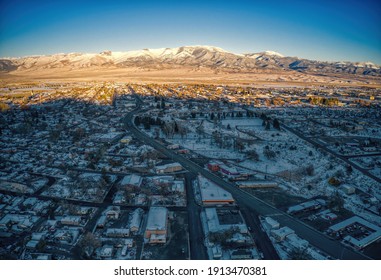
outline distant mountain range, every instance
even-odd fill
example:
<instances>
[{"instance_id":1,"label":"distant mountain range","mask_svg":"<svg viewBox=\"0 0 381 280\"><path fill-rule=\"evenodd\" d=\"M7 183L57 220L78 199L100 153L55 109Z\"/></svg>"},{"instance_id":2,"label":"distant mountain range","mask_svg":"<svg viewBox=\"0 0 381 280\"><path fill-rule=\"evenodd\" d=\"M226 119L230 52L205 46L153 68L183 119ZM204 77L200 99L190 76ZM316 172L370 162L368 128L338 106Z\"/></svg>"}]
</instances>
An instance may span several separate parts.
<instances>
[{"instance_id":1,"label":"distant mountain range","mask_svg":"<svg viewBox=\"0 0 381 280\"><path fill-rule=\"evenodd\" d=\"M271 72L295 71L312 74L351 74L365 76L381 76L381 67L370 62L328 62L311 60L284 56L276 52L268 51L258 53L236 54L229 52L217 47L205 46L185 46L176 48L146 49L135 51L120 52L104 51L100 53L93 54L87 53L75 53L48 55L30 56L18 58L4 58L0 59L0 71L12 74L42 70L55 69L65 71L93 69L108 69L136 67L146 70L155 70L188 67L197 69L204 68L208 68L217 71L240 73L249 73L264 70Z\"/></svg>"}]
</instances>

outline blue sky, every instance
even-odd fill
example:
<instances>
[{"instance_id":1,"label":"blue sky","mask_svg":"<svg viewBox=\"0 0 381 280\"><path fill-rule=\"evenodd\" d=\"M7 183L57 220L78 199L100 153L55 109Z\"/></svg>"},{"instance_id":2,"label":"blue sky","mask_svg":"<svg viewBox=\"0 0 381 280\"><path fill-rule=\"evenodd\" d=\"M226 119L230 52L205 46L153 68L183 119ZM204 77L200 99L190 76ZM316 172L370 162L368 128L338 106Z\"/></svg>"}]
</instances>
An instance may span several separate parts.
<instances>
[{"instance_id":1,"label":"blue sky","mask_svg":"<svg viewBox=\"0 0 381 280\"><path fill-rule=\"evenodd\" d=\"M0 57L6 57L74 52L99 52L104 50L123 51L147 48L175 47L187 45L212 45L237 53L259 52L266 50L278 51L284 55L323 60L372 61L381 65L381 1L362 0L358 1L349 0L291 1L254 1L185 1L144 1L101 0L83 1L77 0L53 1L0 0Z\"/></svg>"}]
</instances>

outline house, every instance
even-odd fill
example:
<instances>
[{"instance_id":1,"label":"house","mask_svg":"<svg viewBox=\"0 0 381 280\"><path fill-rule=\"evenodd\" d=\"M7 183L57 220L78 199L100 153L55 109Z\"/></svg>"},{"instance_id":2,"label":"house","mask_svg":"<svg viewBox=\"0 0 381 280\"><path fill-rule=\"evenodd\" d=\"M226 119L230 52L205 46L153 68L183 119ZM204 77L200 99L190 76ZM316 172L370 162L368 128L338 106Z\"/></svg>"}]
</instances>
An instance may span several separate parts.
<instances>
[{"instance_id":1,"label":"house","mask_svg":"<svg viewBox=\"0 0 381 280\"><path fill-rule=\"evenodd\" d=\"M109 133L97 135L97 134L92 137L96 139L95 140L100 142L102 143L106 143L110 144L114 142L119 138L121 138L123 134L119 132L109 132Z\"/></svg>"},{"instance_id":2,"label":"house","mask_svg":"<svg viewBox=\"0 0 381 280\"><path fill-rule=\"evenodd\" d=\"M132 137L130 136L125 136L127 137L123 137L120 141L121 143L129 145L128 144L132 141Z\"/></svg>"},{"instance_id":3,"label":"house","mask_svg":"<svg viewBox=\"0 0 381 280\"><path fill-rule=\"evenodd\" d=\"M185 188L184 181L182 180L176 180L174 181L173 182L173 183L171 187L171 190L172 192L183 193L185 192Z\"/></svg>"},{"instance_id":4,"label":"house","mask_svg":"<svg viewBox=\"0 0 381 280\"><path fill-rule=\"evenodd\" d=\"M45 225L45 229L46 229L50 232L54 232L56 230L58 222L57 220L47 220Z\"/></svg>"},{"instance_id":5,"label":"house","mask_svg":"<svg viewBox=\"0 0 381 280\"><path fill-rule=\"evenodd\" d=\"M224 164L219 166L220 170L219 169L220 173L224 176L227 176L229 178L233 178L240 175L240 174L235 167L230 167Z\"/></svg>"},{"instance_id":6,"label":"house","mask_svg":"<svg viewBox=\"0 0 381 280\"><path fill-rule=\"evenodd\" d=\"M212 246L212 251L213 259L218 260L216 259L221 259L222 255L222 251L220 246L214 245L216 246Z\"/></svg>"},{"instance_id":7,"label":"house","mask_svg":"<svg viewBox=\"0 0 381 280\"><path fill-rule=\"evenodd\" d=\"M39 240L30 240L26 245L26 249L32 250L36 250L40 242Z\"/></svg>"},{"instance_id":8,"label":"house","mask_svg":"<svg viewBox=\"0 0 381 280\"><path fill-rule=\"evenodd\" d=\"M271 231L271 235L279 242L285 240L285 239L288 235L296 233L293 230L288 227L281 227L283 228L273 230Z\"/></svg>"},{"instance_id":9,"label":"house","mask_svg":"<svg viewBox=\"0 0 381 280\"><path fill-rule=\"evenodd\" d=\"M177 144L171 144L173 145L168 145L167 148L171 150L174 150L179 148L180 146Z\"/></svg>"},{"instance_id":10,"label":"house","mask_svg":"<svg viewBox=\"0 0 381 280\"><path fill-rule=\"evenodd\" d=\"M231 252L231 259L234 260L240 260L249 259L253 259L253 256L251 251L249 250L243 249L239 249Z\"/></svg>"},{"instance_id":11,"label":"house","mask_svg":"<svg viewBox=\"0 0 381 280\"><path fill-rule=\"evenodd\" d=\"M265 220L265 224L268 228L272 230L275 229L279 229L280 225L279 222L278 222L270 217L266 217Z\"/></svg>"},{"instance_id":12,"label":"house","mask_svg":"<svg viewBox=\"0 0 381 280\"><path fill-rule=\"evenodd\" d=\"M142 184L143 178L140 176L135 174L131 174L124 177L120 183L120 186L125 188L132 187L140 188Z\"/></svg>"},{"instance_id":13,"label":"house","mask_svg":"<svg viewBox=\"0 0 381 280\"><path fill-rule=\"evenodd\" d=\"M113 201L114 204L122 204L126 202L126 198L124 192L125 191L117 191L114 196Z\"/></svg>"},{"instance_id":14,"label":"house","mask_svg":"<svg viewBox=\"0 0 381 280\"><path fill-rule=\"evenodd\" d=\"M111 258L113 253L113 246L111 245L104 245L104 246L100 248L99 252L99 256L104 259L109 258Z\"/></svg>"},{"instance_id":15,"label":"house","mask_svg":"<svg viewBox=\"0 0 381 280\"><path fill-rule=\"evenodd\" d=\"M82 206L80 207L76 207L75 210L75 214L78 215L86 215L90 213L92 213L93 209L90 207L86 207Z\"/></svg>"},{"instance_id":16,"label":"house","mask_svg":"<svg viewBox=\"0 0 381 280\"><path fill-rule=\"evenodd\" d=\"M168 185L172 183L175 179L175 177L171 175L165 175L163 176L158 176L152 177L152 181L155 185L168 184Z\"/></svg>"},{"instance_id":17,"label":"house","mask_svg":"<svg viewBox=\"0 0 381 280\"><path fill-rule=\"evenodd\" d=\"M31 241L32 240L40 241L45 239L46 233L40 232L36 233L32 233L31 237Z\"/></svg>"},{"instance_id":18,"label":"house","mask_svg":"<svg viewBox=\"0 0 381 280\"><path fill-rule=\"evenodd\" d=\"M61 218L60 222L62 225L79 226L81 223L81 217L79 216L66 216Z\"/></svg>"},{"instance_id":19,"label":"house","mask_svg":"<svg viewBox=\"0 0 381 280\"><path fill-rule=\"evenodd\" d=\"M220 170L220 165L221 163L214 161L210 161L207 165L208 169L211 171L216 172Z\"/></svg>"},{"instance_id":20,"label":"house","mask_svg":"<svg viewBox=\"0 0 381 280\"><path fill-rule=\"evenodd\" d=\"M105 225L107 221L107 217L105 215L101 215L97 222L96 227L99 228L103 228Z\"/></svg>"},{"instance_id":21,"label":"house","mask_svg":"<svg viewBox=\"0 0 381 280\"><path fill-rule=\"evenodd\" d=\"M347 185L343 185L342 188L345 193L345 194L350 195L355 193L355 188L352 186Z\"/></svg>"},{"instance_id":22,"label":"house","mask_svg":"<svg viewBox=\"0 0 381 280\"><path fill-rule=\"evenodd\" d=\"M54 236L54 240L58 242L71 243L73 242L74 238L74 237L71 231L63 230L57 230L57 231Z\"/></svg>"},{"instance_id":23,"label":"house","mask_svg":"<svg viewBox=\"0 0 381 280\"><path fill-rule=\"evenodd\" d=\"M124 242L125 246L129 247L127 248L132 248L134 244L134 239L132 238L128 238L124 239Z\"/></svg>"},{"instance_id":24,"label":"house","mask_svg":"<svg viewBox=\"0 0 381 280\"><path fill-rule=\"evenodd\" d=\"M180 171L183 169L181 164L177 163L173 163L169 164L158 166L155 167L155 172L159 174L168 173L170 173Z\"/></svg>"},{"instance_id":25,"label":"house","mask_svg":"<svg viewBox=\"0 0 381 280\"><path fill-rule=\"evenodd\" d=\"M291 248L298 249L305 249L309 246L309 242L299 237L298 235L294 234L290 234L286 236L285 240Z\"/></svg>"},{"instance_id":26,"label":"house","mask_svg":"<svg viewBox=\"0 0 381 280\"><path fill-rule=\"evenodd\" d=\"M130 232L134 234L138 232L139 232L140 227L143 216L144 211L140 208L137 208L132 212L129 224L129 228Z\"/></svg>"},{"instance_id":27,"label":"house","mask_svg":"<svg viewBox=\"0 0 381 280\"><path fill-rule=\"evenodd\" d=\"M127 255L128 247L127 245L124 245L122 248L121 252L121 256L126 256Z\"/></svg>"},{"instance_id":28,"label":"house","mask_svg":"<svg viewBox=\"0 0 381 280\"><path fill-rule=\"evenodd\" d=\"M149 240L149 243L165 243L166 241L167 230L168 224L168 212L167 208L163 207L151 207L148 214L147 224L145 234L145 238Z\"/></svg>"},{"instance_id":29,"label":"house","mask_svg":"<svg viewBox=\"0 0 381 280\"><path fill-rule=\"evenodd\" d=\"M50 254L39 254L36 259L37 260L50 260L52 259L52 255Z\"/></svg>"},{"instance_id":30,"label":"house","mask_svg":"<svg viewBox=\"0 0 381 280\"><path fill-rule=\"evenodd\" d=\"M116 206L111 206L106 209L105 214L107 218L108 219L112 219L114 220L119 219L120 214L121 212L120 207Z\"/></svg>"},{"instance_id":31,"label":"house","mask_svg":"<svg viewBox=\"0 0 381 280\"><path fill-rule=\"evenodd\" d=\"M147 195L143 193L141 193L137 195L134 200L135 201L135 205L142 205L146 204L147 200Z\"/></svg>"},{"instance_id":32,"label":"house","mask_svg":"<svg viewBox=\"0 0 381 280\"><path fill-rule=\"evenodd\" d=\"M321 218L331 221L335 220L339 217L336 214L332 213L330 209L325 209L327 210L324 210L318 213L318 216L319 214Z\"/></svg>"},{"instance_id":33,"label":"house","mask_svg":"<svg viewBox=\"0 0 381 280\"><path fill-rule=\"evenodd\" d=\"M129 229L121 228L108 228L106 231L105 235L108 237L112 237L119 238L128 237L130 233Z\"/></svg>"}]
</instances>

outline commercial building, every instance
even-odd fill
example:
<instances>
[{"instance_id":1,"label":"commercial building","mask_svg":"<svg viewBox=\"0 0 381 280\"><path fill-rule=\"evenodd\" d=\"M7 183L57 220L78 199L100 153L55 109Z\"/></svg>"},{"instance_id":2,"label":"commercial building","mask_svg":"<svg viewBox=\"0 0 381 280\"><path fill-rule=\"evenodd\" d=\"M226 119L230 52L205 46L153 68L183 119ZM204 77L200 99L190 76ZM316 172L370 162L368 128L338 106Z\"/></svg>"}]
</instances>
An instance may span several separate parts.
<instances>
[{"instance_id":1,"label":"commercial building","mask_svg":"<svg viewBox=\"0 0 381 280\"><path fill-rule=\"evenodd\" d=\"M147 224L145 233L145 237L148 241L150 243L165 243L166 241L167 234L168 218L168 212L167 208L163 207L151 207L148 214Z\"/></svg>"},{"instance_id":2,"label":"commercial building","mask_svg":"<svg viewBox=\"0 0 381 280\"><path fill-rule=\"evenodd\" d=\"M230 167L224 164L219 166L220 170L220 173L224 176L228 176L226 177L232 178L240 175L240 174L235 167Z\"/></svg>"},{"instance_id":3,"label":"commercial building","mask_svg":"<svg viewBox=\"0 0 381 280\"><path fill-rule=\"evenodd\" d=\"M309 201L293 206L289 207L288 211L286 211L290 214L297 214L303 212L311 211L320 209L320 208L326 204L324 200L320 199L316 199L314 200Z\"/></svg>"},{"instance_id":4,"label":"commercial building","mask_svg":"<svg viewBox=\"0 0 381 280\"><path fill-rule=\"evenodd\" d=\"M206 221L207 223L209 233L210 232L215 232L224 231L228 230L232 228L238 228L240 233L248 233L248 229L241 216L238 211L236 214L233 214L228 212L224 212L219 214L216 208L205 208ZM235 217L227 217L229 214Z\"/></svg>"},{"instance_id":5,"label":"commercial building","mask_svg":"<svg viewBox=\"0 0 381 280\"><path fill-rule=\"evenodd\" d=\"M181 165L182 164L176 163L173 163L169 164L158 166L155 167L155 172L159 174L167 173L171 173L175 172L180 171L183 169Z\"/></svg>"},{"instance_id":6,"label":"commercial building","mask_svg":"<svg viewBox=\"0 0 381 280\"><path fill-rule=\"evenodd\" d=\"M357 249L361 249L380 239L381 239L381 228L357 216L355 216L350 218L332 226L328 229L333 233L340 233L341 236L344 236L343 240L351 245Z\"/></svg>"},{"instance_id":7,"label":"commercial building","mask_svg":"<svg viewBox=\"0 0 381 280\"><path fill-rule=\"evenodd\" d=\"M220 170L220 165L223 163L216 161L210 161L207 166L210 171L216 172Z\"/></svg>"},{"instance_id":8,"label":"commercial building","mask_svg":"<svg viewBox=\"0 0 381 280\"><path fill-rule=\"evenodd\" d=\"M198 177L199 188L200 187L202 203L205 205L214 205L229 204L233 204L234 200L231 194L220 187L214 183L210 181L204 177L200 175Z\"/></svg>"}]
</instances>

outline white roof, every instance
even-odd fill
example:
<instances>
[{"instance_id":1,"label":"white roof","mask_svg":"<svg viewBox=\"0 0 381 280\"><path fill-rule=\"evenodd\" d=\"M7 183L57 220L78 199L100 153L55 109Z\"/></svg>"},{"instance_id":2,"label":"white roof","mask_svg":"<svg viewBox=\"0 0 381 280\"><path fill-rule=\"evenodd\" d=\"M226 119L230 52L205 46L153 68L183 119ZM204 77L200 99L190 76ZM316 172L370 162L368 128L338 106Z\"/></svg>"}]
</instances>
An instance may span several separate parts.
<instances>
[{"instance_id":1,"label":"white roof","mask_svg":"<svg viewBox=\"0 0 381 280\"><path fill-rule=\"evenodd\" d=\"M115 234L119 233L124 234L129 234L129 229L123 228L109 228L106 230L106 234L111 234L115 233Z\"/></svg>"},{"instance_id":2,"label":"white roof","mask_svg":"<svg viewBox=\"0 0 381 280\"><path fill-rule=\"evenodd\" d=\"M265 219L266 223L268 223L272 228L279 227L279 222L275 220L270 217L266 217Z\"/></svg>"},{"instance_id":3,"label":"white roof","mask_svg":"<svg viewBox=\"0 0 381 280\"><path fill-rule=\"evenodd\" d=\"M367 227L376 231L381 231L381 228L361 218L357 216L353 216L355 217L352 217L343 221L332 226L329 228L333 231L337 231L355 223L358 223L363 225Z\"/></svg>"},{"instance_id":4,"label":"white roof","mask_svg":"<svg viewBox=\"0 0 381 280\"><path fill-rule=\"evenodd\" d=\"M281 237L286 237L286 236L294 233L294 232L291 228L287 227L282 227L282 228L270 231L275 235Z\"/></svg>"},{"instance_id":5,"label":"white roof","mask_svg":"<svg viewBox=\"0 0 381 280\"><path fill-rule=\"evenodd\" d=\"M175 191L183 192L185 187L184 185L184 181L180 180L175 180L177 181L174 181L172 186L172 190Z\"/></svg>"},{"instance_id":6,"label":"white roof","mask_svg":"<svg viewBox=\"0 0 381 280\"><path fill-rule=\"evenodd\" d=\"M140 226L143 213L143 210L141 208L137 208L137 209L133 211L131 218L130 224L130 228L135 227L139 228Z\"/></svg>"},{"instance_id":7,"label":"white roof","mask_svg":"<svg viewBox=\"0 0 381 280\"><path fill-rule=\"evenodd\" d=\"M138 175L134 174L129 175L125 176L121 182L121 185L129 185L140 186L142 182L142 177Z\"/></svg>"},{"instance_id":8,"label":"white roof","mask_svg":"<svg viewBox=\"0 0 381 280\"><path fill-rule=\"evenodd\" d=\"M207 221L208 227L210 232L216 232L220 230L219 225L219 223L217 213L215 208L205 208L205 210Z\"/></svg>"},{"instance_id":9,"label":"white roof","mask_svg":"<svg viewBox=\"0 0 381 280\"><path fill-rule=\"evenodd\" d=\"M166 228L168 212L167 208L163 207L151 207L148 214L148 218L146 230L166 230Z\"/></svg>"},{"instance_id":10,"label":"white roof","mask_svg":"<svg viewBox=\"0 0 381 280\"><path fill-rule=\"evenodd\" d=\"M204 177L200 175L199 174L198 178L202 199L204 201L234 201L234 200L231 194L215 184Z\"/></svg>"},{"instance_id":11,"label":"white roof","mask_svg":"<svg viewBox=\"0 0 381 280\"><path fill-rule=\"evenodd\" d=\"M362 225L373 230L375 231L362 239L357 239L349 235L344 237L344 241L345 240L356 246L360 248L362 248L381 238L381 228L357 216L354 216L337 224L330 227L331 230L335 231L335 232L347 227L355 223L361 224Z\"/></svg>"},{"instance_id":12,"label":"white roof","mask_svg":"<svg viewBox=\"0 0 381 280\"><path fill-rule=\"evenodd\" d=\"M81 221L81 217L79 216L65 216L67 217L62 217L61 220L61 222L79 222Z\"/></svg>"},{"instance_id":13,"label":"white roof","mask_svg":"<svg viewBox=\"0 0 381 280\"><path fill-rule=\"evenodd\" d=\"M286 236L286 240L287 240L289 244L296 248L305 248L309 246L309 242L299 237L298 235L294 234L290 234Z\"/></svg>"},{"instance_id":14,"label":"white roof","mask_svg":"<svg viewBox=\"0 0 381 280\"><path fill-rule=\"evenodd\" d=\"M181 167L182 169L182 165L180 163L174 162L176 163L171 163L163 165L157 166L155 167L157 171L158 170L164 170L170 167Z\"/></svg>"},{"instance_id":15,"label":"white roof","mask_svg":"<svg viewBox=\"0 0 381 280\"><path fill-rule=\"evenodd\" d=\"M164 234L151 234L150 238L151 242L153 240L164 240L166 239L166 235Z\"/></svg>"}]
</instances>

